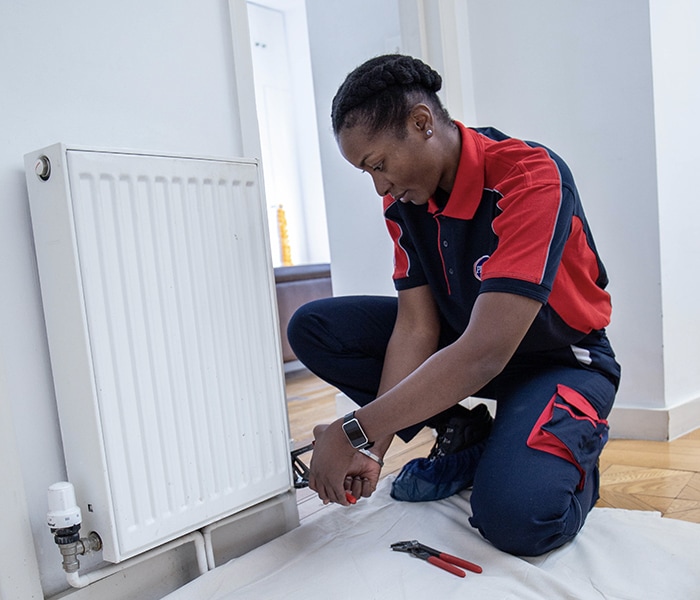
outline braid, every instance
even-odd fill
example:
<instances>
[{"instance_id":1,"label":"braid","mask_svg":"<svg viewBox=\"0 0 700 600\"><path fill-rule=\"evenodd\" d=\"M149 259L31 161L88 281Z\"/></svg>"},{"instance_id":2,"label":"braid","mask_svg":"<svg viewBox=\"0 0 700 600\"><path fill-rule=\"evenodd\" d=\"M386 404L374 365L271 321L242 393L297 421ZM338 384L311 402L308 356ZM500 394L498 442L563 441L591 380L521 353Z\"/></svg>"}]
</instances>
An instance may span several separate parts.
<instances>
[{"instance_id":1,"label":"braid","mask_svg":"<svg viewBox=\"0 0 700 600\"><path fill-rule=\"evenodd\" d=\"M403 55L391 54L373 58L362 64L349 74L333 99L331 116L333 129L336 136L345 128L349 128L361 123L374 133L388 129L394 129L399 136L405 135L405 122L414 104L420 101L427 101L437 113L439 117L449 122L450 118L436 94L442 87L442 78L436 71L418 59Z\"/></svg>"}]
</instances>

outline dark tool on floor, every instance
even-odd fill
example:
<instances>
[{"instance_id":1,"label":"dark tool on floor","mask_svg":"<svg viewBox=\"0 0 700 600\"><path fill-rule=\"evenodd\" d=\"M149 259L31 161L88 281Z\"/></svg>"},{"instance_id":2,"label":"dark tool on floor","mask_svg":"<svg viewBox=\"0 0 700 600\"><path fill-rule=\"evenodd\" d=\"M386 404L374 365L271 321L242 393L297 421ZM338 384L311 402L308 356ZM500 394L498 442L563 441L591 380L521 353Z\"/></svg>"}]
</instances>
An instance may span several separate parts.
<instances>
[{"instance_id":1,"label":"dark tool on floor","mask_svg":"<svg viewBox=\"0 0 700 600\"><path fill-rule=\"evenodd\" d=\"M313 443L309 444L291 451L292 468L295 476L294 483L294 487L298 489L308 487L309 483L308 479L310 471L308 467L299 457L304 454L313 450Z\"/></svg>"},{"instance_id":2,"label":"dark tool on floor","mask_svg":"<svg viewBox=\"0 0 700 600\"><path fill-rule=\"evenodd\" d=\"M424 560L457 576L461 577L465 577L466 573L458 566L475 573L481 573L483 570L480 566L460 558L447 554L424 545L415 540L410 541L404 541L391 544L392 550L408 553L417 558Z\"/></svg>"},{"instance_id":3,"label":"dark tool on floor","mask_svg":"<svg viewBox=\"0 0 700 600\"><path fill-rule=\"evenodd\" d=\"M308 478L310 472L308 467L299 457L304 454L313 450L313 443L307 445L291 451L292 468L295 476L294 483L294 487L298 489L308 487L309 483ZM350 504L356 504L357 500L348 490L345 493L346 498Z\"/></svg>"}]
</instances>

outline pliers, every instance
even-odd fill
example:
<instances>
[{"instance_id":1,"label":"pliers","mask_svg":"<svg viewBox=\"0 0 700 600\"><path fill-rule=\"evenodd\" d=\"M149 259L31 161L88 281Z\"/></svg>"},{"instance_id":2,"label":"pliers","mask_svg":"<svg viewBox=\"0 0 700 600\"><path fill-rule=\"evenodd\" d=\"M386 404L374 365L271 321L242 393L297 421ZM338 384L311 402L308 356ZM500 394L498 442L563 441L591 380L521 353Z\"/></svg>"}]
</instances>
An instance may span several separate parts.
<instances>
[{"instance_id":1,"label":"pliers","mask_svg":"<svg viewBox=\"0 0 700 600\"><path fill-rule=\"evenodd\" d=\"M294 487L298 489L307 487L309 484L308 478L309 478L310 471L308 467L299 457L301 455L313 450L313 443L312 443L291 451L292 468L295 476L294 483Z\"/></svg>"},{"instance_id":2,"label":"pliers","mask_svg":"<svg viewBox=\"0 0 700 600\"><path fill-rule=\"evenodd\" d=\"M408 553L417 558L422 559L459 577L465 577L466 573L461 569L456 567L461 567L475 573L481 573L483 570L480 566L457 557L447 554L424 545L415 540L404 541L391 544L392 550Z\"/></svg>"},{"instance_id":3,"label":"pliers","mask_svg":"<svg viewBox=\"0 0 700 600\"><path fill-rule=\"evenodd\" d=\"M292 468L295 476L294 483L294 487L298 489L304 488L309 486L309 478L310 472L309 467L298 457L301 455L313 450L314 444L312 443L292 451L291 453ZM345 497L350 504L356 504L357 500L352 494L351 492L346 490Z\"/></svg>"}]
</instances>

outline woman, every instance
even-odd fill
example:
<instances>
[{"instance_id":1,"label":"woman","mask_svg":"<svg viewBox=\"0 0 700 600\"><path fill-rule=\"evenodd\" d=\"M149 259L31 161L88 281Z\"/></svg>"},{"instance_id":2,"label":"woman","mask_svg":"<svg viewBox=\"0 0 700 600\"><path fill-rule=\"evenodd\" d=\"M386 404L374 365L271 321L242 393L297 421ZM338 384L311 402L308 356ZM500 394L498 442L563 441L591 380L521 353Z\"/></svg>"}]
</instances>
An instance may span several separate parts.
<instances>
[{"instance_id":1,"label":"woman","mask_svg":"<svg viewBox=\"0 0 700 600\"><path fill-rule=\"evenodd\" d=\"M339 149L347 162L369 174L384 203L385 218L395 249L394 281L399 298L341 297L314 302L299 309L289 326L289 338L297 356L312 371L350 396L362 408L331 424L316 426L310 485L324 501L347 505L346 492L367 497L375 490L383 456L396 433L406 442L427 424L438 429L437 441L429 457L408 463L393 485L392 496L405 501L441 498L471 486L472 524L499 549L519 555L540 555L574 538L598 497L598 458L607 438L607 422L621 373L605 334L611 312L606 273L595 248L571 173L561 158L539 144L512 139L493 129L471 129L451 119L435 93L442 87L440 75L416 58L391 54L369 60L349 74L333 99L332 122ZM482 405L469 412L458 403L471 395L497 401L494 421Z\"/></svg>"}]
</instances>

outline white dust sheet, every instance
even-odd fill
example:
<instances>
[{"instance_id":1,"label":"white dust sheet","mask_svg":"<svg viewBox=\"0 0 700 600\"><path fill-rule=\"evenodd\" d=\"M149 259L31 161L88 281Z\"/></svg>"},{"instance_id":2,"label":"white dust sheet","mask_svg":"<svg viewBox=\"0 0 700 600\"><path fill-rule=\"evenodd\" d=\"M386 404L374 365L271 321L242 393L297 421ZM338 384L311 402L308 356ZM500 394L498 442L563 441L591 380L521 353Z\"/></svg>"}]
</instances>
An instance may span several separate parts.
<instances>
[{"instance_id":1,"label":"white dust sheet","mask_svg":"<svg viewBox=\"0 0 700 600\"><path fill-rule=\"evenodd\" d=\"M520 558L497 551L467 521L471 513L469 491L438 502L412 504L394 501L389 497L390 481L384 479L375 495L350 507L330 506L303 520L300 527L275 540L209 572L165 598L169 600L223 600L410 599L451 599L455 598L527 600L579 599L652 600L700 600L700 524L661 518L658 513L599 508L592 510L582 531L570 544L537 558ZM468 573L463 579L404 553L391 551L390 543L412 539L483 566L483 574Z\"/></svg>"}]
</instances>

